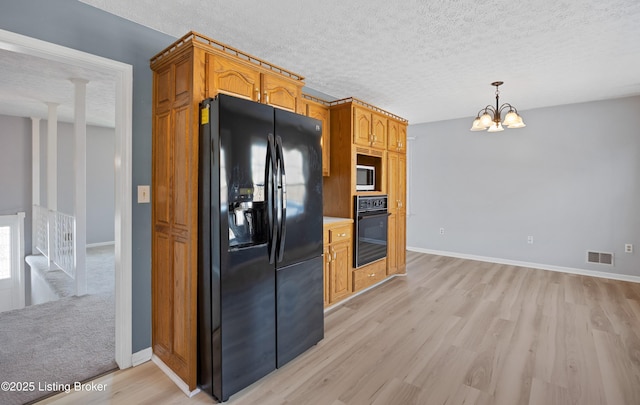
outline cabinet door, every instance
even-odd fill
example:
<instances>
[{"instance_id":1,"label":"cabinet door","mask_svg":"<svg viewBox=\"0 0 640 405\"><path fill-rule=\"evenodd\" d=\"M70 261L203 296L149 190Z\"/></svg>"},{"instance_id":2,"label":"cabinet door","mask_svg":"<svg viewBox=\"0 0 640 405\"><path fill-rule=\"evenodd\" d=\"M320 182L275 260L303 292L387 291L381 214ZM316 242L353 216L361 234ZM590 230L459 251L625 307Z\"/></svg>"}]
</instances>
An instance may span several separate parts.
<instances>
[{"instance_id":1,"label":"cabinet door","mask_svg":"<svg viewBox=\"0 0 640 405\"><path fill-rule=\"evenodd\" d=\"M407 125L403 123L399 123L398 141L399 145L398 147L398 151L402 153L406 153L406 149L407 129Z\"/></svg>"},{"instance_id":2,"label":"cabinet door","mask_svg":"<svg viewBox=\"0 0 640 405\"><path fill-rule=\"evenodd\" d=\"M386 149L387 145L387 119L385 116L374 113L372 113L372 135L371 146L380 149Z\"/></svg>"},{"instance_id":3,"label":"cabinet door","mask_svg":"<svg viewBox=\"0 0 640 405\"><path fill-rule=\"evenodd\" d=\"M389 119L388 122L387 146L388 151L397 151L399 147L399 124L397 121Z\"/></svg>"},{"instance_id":4,"label":"cabinet door","mask_svg":"<svg viewBox=\"0 0 640 405\"><path fill-rule=\"evenodd\" d=\"M399 170L399 154L390 152L387 155L387 181L388 207L388 211L393 214L396 212L400 204L399 202L398 181L397 181Z\"/></svg>"},{"instance_id":5,"label":"cabinet door","mask_svg":"<svg viewBox=\"0 0 640 405\"><path fill-rule=\"evenodd\" d=\"M314 102L306 102L306 115L319 120L322 122L322 148L323 176L330 176L330 139L329 132L330 126L329 117L330 115L328 107Z\"/></svg>"},{"instance_id":6,"label":"cabinet door","mask_svg":"<svg viewBox=\"0 0 640 405\"><path fill-rule=\"evenodd\" d=\"M363 108L353 107L354 114L353 143L358 145L367 146L367 147L371 146L372 135L371 130L372 119L371 114L368 110L362 109Z\"/></svg>"},{"instance_id":7,"label":"cabinet door","mask_svg":"<svg viewBox=\"0 0 640 405\"><path fill-rule=\"evenodd\" d=\"M207 97L213 97L219 93L223 93L255 101L260 101L260 73L256 70L242 64L220 56L211 55L207 55L207 64L208 68L207 75Z\"/></svg>"},{"instance_id":8,"label":"cabinet door","mask_svg":"<svg viewBox=\"0 0 640 405\"><path fill-rule=\"evenodd\" d=\"M389 275L397 273L398 268L397 265L397 224L397 214L393 214L388 217L388 240L387 263L387 274Z\"/></svg>"},{"instance_id":9,"label":"cabinet door","mask_svg":"<svg viewBox=\"0 0 640 405\"><path fill-rule=\"evenodd\" d=\"M397 273L406 273L406 216L405 212L399 212L397 216L396 235L396 257Z\"/></svg>"},{"instance_id":10,"label":"cabinet door","mask_svg":"<svg viewBox=\"0 0 640 405\"><path fill-rule=\"evenodd\" d=\"M406 211L406 155L402 154L397 154L398 158L398 164L396 180L397 184L396 197L399 203L398 208L399 211Z\"/></svg>"},{"instance_id":11,"label":"cabinet door","mask_svg":"<svg viewBox=\"0 0 640 405\"><path fill-rule=\"evenodd\" d=\"M262 102L276 107L294 112L297 112L298 100L300 92L299 87L287 80L274 74L263 73L262 78Z\"/></svg>"},{"instance_id":12,"label":"cabinet door","mask_svg":"<svg viewBox=\"0 0 640 405\"><path fill-rule=\"evenodd\" d=\"M332 257L330 267L330 283L329 300L331 304L351 294L351 268L350 264L351 258L351 244L350 243L339 243L331 246L331 251Z\"/></svg>"},{"instance_id":13,"label":"cabinet door","mask_svg":"<svg viewBox=\"0 0 640 405\"><path fill-rule=\"evenodd\" d=\"M329 294L330 288L329 283L331 271L330 272L331 256L331 252L330 247L325 247L323 254L324 274L324 305L325 307L329 305Z\"/></svg>"}]
</instances>

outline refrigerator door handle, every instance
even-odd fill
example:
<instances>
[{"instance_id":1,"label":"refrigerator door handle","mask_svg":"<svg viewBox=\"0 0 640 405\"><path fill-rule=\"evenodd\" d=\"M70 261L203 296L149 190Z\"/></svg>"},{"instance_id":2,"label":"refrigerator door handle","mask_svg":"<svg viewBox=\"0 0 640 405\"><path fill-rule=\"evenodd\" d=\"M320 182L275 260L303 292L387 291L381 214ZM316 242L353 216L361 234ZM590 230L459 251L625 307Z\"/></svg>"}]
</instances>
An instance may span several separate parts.
<instances>
[{"instance_id":1,"label":"refrigerator door handle","mask_svg":"<svg viewBox=\"0 0 640 405\"><path fill-rule=\"evenodd\" d=\"M275 144L273 134L268 134L267 141L267 152L265 173L265 177L267 208L267 214L269 234L268 243L268 256L270 264L274 264L276 259L277 237L278 237L276 224L275 223L277 219L277 204L276 197L277 193L276 178L277 167L276 164L276 154L274 144Z\"/></svg>"},{"instance_id":2,"label":"refrigerator door handle","mask_svg":"<svg viewBox=\"0 0 640 405\"><path fill-rule=\"evenodd\" d=\"M276 141L276 156L278 179L277 181L280 213L279 218L278 244L277 257L277 262L281 262L283 258L285 246L286 226L286 204L287 198L285 165L282 144L282 140L280 136L276 136L275 143Z\"/></svg>"}]
</instances>

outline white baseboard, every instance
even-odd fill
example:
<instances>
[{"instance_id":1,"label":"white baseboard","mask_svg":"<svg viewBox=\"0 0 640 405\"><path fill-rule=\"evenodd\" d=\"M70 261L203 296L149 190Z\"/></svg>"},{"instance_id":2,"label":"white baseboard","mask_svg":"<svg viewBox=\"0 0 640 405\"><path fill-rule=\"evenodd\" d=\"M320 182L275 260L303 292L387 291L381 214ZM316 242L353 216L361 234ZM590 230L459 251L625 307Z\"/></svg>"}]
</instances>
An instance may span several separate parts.
<instances>
[{"instance_id":1,"label":"white baseboard","mask_svg":"<svg viewBox=\"0 0 640 405\"><path fill-rule=\"evenodd\" d=\"M200 392L200 389L198 388L190 392L188 385L160 359L154 354L151 359L178 387L182 391L190 398Z\"/></svg>"},{"instance_id":2,"label":"white baseboard","mask_svg":"<svg viewBox=\"0 0 640 405\"><path fill-rule=\"evenodd\" d=\"M152 351L151 347L149 347L135 353L133 353L132 358L132 366L135 367L148 361L151 360L152 356Z\"/></svg>"},{"instance_id":3,"label":"white baseboard","mask_svg":"<svg viewBox=\"0 0 640 405\"><path fill-rule=\"evenodd\" d=\"M566 267L544 264L489 257L454 252L442 251L413 247L407 247L407 250L422 253L451 257L508 265L546 270L565 273L602 278L629 282L640 283L640 277L636 276L627 275L590 270Z\"/></svg>"},{"instance_id":4,"label":"white baseboard","mask_svg":"<svg viewBox=\"0 0 640 405\"><path fill-rule=\"evenodd\" d=\"M86 248L99 247L104 246L115 245L115 241L108 241L106 242L100 242L96 243L86 244Z\"/></svg>"}]
</instances>

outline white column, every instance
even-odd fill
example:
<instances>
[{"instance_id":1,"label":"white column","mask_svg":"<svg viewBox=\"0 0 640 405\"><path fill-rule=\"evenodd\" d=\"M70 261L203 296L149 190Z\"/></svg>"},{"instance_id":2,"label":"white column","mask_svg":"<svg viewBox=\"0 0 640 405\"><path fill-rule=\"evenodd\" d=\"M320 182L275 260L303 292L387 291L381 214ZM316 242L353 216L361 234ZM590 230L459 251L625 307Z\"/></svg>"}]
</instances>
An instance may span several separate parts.
<instances>
[{"instance_id":1,"label":"white column","mask_svg":"<svg viewBox=\"0 0 640 405\"><path fill-rule=\"evenodd\" d=\"M47 191L47 207L51 210L57 210L57 118L57 111L58 103L47 103L48 109L47 143L47 183L46 187Z\"/></svg>"},{"instance_id":2,"label":"white column","mask_svg":"<svg viewBox=\"0 0 640 405\"><path fill-rule=\"evenodd\" d=\"M82 295L86 294L86 86L89 81L82 79L75 78L70 80L74 85L75 89L74 106L74 128L75 150L75 200L74 214L76 225L74 244L75 258L76 290L76 295Z\"/></svg>"},{"instance_id":3,"label":"white column","mask_svg":"<svg viewBox=\"0 0 640 405\"><path fill-rule=\"evenodd\" d=\"M48 267L51 268L53 264L52 258L56 247L55 240L52 236L51 227L52 229L51 211L57 211L57 117L57 111L58 103L47 102L48 110L47 149L47 206L49 211L48 218L49 229L47 243Z\"/></svg>"},{"instance_id":4,"label":"white column","mask_svg":"<svg viewBox=\"0 0 640 405\"><path fill-rule=\"evenodd\" d=\"M40 118L31 117L32 123L32 205L40 205L40 128ZM37 227L38 225L35 216L35 210L32 206L32 254L37 254L36 245L37 247Z\"/></svg>"}]
</instances>

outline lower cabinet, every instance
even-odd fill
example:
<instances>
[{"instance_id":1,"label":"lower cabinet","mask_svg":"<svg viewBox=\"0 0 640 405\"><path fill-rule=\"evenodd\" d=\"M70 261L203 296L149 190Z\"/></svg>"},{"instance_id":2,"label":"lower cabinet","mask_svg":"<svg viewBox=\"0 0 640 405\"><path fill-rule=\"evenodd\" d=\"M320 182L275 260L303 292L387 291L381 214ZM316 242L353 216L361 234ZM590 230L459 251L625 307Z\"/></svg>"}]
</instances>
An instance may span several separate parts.
<instances>
[{"instance_id":1,"label":"lower cabinet","mask_svg":"<svg viewBox=\"0 0 640 405\"><path fill-rule=\"evenodd\" d=\"M352 241L353 227L350 218L343 221L327 223L324 227L324 239L325 243L324 252L324 273L325 279L324 286L325 290L324 299L325 306L330 305L347 297L353 292L352 285Z\"/></svg>"},{"instance_id":2,"label":"lower cabinet","mask_svg":"<svg viewBox=\"0 0 640 405\"><path fill-rule=\"evenodd\" d=\"M386 278L387 259L383 259L354 270L353 273L353 291L355 292L363 289L379 282Z\"/></svg>"}]
</instances>

